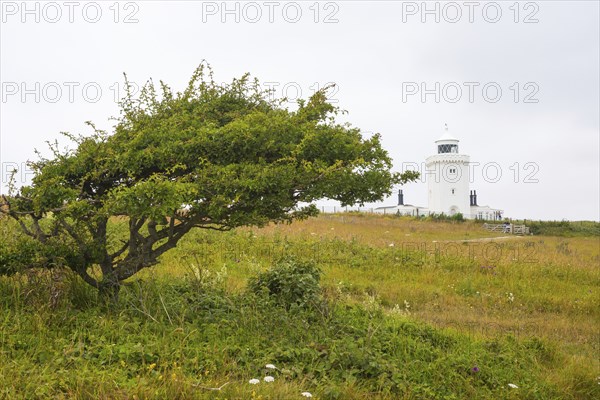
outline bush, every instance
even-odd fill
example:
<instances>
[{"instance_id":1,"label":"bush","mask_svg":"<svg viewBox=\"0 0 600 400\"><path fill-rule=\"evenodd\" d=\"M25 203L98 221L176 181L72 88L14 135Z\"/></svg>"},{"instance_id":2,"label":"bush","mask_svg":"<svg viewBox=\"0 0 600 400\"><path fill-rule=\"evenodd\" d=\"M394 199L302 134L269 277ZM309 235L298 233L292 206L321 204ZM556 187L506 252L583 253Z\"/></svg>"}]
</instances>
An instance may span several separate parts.
<instances>
[{"instance_id":1,"label":"bush","mask_svg":"<svg viewBox=\"0 0 600 400\"><path fill-rule=\"evenodd\" d=\"M600 223L593 221L568 221L564 220L560 221L534 221L528 220L522 222L530 228L530 232L535 235L571 237L582 236L600 236ZM513 221L516 223L521 223L521 221Z\"/></svg>"},{"instance_id":2,"label":"bush","mask_svg":"<svg viewBox=\"0 0 600 400\"><path fill-rule=\"evenodd\" d=\"M27 236L18 233L9 239L0 243L0 275L12 275L16 273L35 268L44 269L50 269L61 266L76 265L78 260L76 252L76 245L71 242L58 240L55 238L48 239L47 243L43 244Z\"/></svg>"},{"instance_id":3,"label":"bush","mask_svg":"<svg viewBox=\"0 0 600 400\"><path fill-rule=\"evenodd\" d=\"M299 260L293 257L286 257L279 261L269 269L249 279L248 283L248 287L250 291L258 295L265 292L272 297L280 304L289 309L293 304L302 307L309 307L316 304L320 298L321 292L320 282L321 270L314 262Z\"/></svg>"},{"instance_id":4,"label":"bush","mask_svg":"<svg viewBox=\"0 0 600 400\"><path fill-rule=\"evenodd\" d=\"M456 213L450 217L450 220L453 221L463 222L465 221L464 217L462 213Z\"/></svg>"},{"instance_id":5,"label":"bush","mask_svg":"<svg viewBox=\"0 0 600 400\"><path fill-rule=\"evenodd\" d=\"M462 213L457 213L453 215L447 215L444 213L432 213L427 216L427 219L431 221L438 222L463 222L465 221L464 217Z\"/></svg>"}]
</instances>

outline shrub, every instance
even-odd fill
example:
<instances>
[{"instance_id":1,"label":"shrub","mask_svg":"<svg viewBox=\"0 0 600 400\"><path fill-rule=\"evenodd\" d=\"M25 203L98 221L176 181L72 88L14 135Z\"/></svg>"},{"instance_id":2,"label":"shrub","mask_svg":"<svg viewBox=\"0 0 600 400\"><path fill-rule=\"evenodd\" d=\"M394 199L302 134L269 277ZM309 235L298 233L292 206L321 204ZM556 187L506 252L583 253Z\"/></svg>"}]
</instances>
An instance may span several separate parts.
<instances>
[{"instance_id":1,"label":"shrub","mask_svg":"<svg viewBox=\"0 0 600 400\"><path fill-rule=\"evenodd\" d=\"M583 236L600 236L600 223L593 221L568 221L564 220L560 221L535 221L527 220L522 222L530 228L530 232L535 235L568 237ZM513 221L516 223L521 223L521 221Z\"/></svg>"},{"instance_id":2,"label":"shrub","mask_svg":"<svg viewBox=\"0 0 600 400\"><path fill-rule=\"evenodd\" d=\"M428 220L436 222L463 222L465 221L464 217L462 213L457 213L453 215L446 215L446 214L442 212L443 213L433 213L428 215L427 218Z\"/></svg>"},{"instance_id":3,"label":"shrub","mask_svg":"<svg viewBox=\"0 0 600 400\"><path fill-rule=\"evenodd\" d=\"M463 222L465 221L464 217L462 213L456 213L450 217L450 220L454 221Z\"/></svg>"},{"instance_id":4,"label":"shrub","mask_svg":"<svg viewBox=\"0 0 600 400\"><path fill-rule=\"evenodd\" d=\"M250 291L258 295L265 292L272 297L280 304L288 308L294 305L304 307L308 307L316 304L320 298L321 292L320 281L321 271L315 263L310 261L299 260L293 257L286 257L279 261L269 269L249 279L248 283L248 287Z\"/></svg>"}]
</instances>

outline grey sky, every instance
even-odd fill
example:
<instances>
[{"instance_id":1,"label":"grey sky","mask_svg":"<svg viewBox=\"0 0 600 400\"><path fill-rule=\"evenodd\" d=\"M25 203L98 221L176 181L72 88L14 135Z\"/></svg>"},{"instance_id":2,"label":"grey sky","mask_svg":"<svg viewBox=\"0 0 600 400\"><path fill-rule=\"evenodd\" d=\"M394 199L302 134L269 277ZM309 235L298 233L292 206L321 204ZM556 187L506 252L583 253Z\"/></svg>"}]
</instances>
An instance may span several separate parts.
<instances>
[{"instance_id":1,"label":"grey sky","mask_svg":"<svg viewBox=\"0 0 600 400\"><path fill-rule=\"evenodd\" d=\"M399 171L408 163L420 163L435 150L433 141L442 134L444 122L460 141L461 151L470 155L475 165L472 189L477 189L480 203L503 209L508 217L543 219L599 219L599 131L599 36L599 3L562 1L510 2L474 2L471 10L466 2L427 2L428 10L439 9L439 14L423 14L422 2L381 1L289 2L227 2L227 14L221 2L182 1L178 2L154 1L116 2L28 2L28 14L20 2L1 1L0 62L2 89L0 117L0 157L4 186L7 169L34 157L33 148L44 149L44 141L58 138L60 131L87 133L83 121L92 120L101 128L110 129L108 117L119 112L113 98L122 92L123 72L134 82L142 84L147 78L161 79L181 90L201 60L210 61L219 80L227 81L246 72L276 86L276 94L294 96L299 87L306 98L318 86L334 81L339 87L333 97L349 114L346 119L366 132L379 132ZM427 206L426 183L419 182L403 188L407 203ZM422 85L431 92L421 99ZM494 180L498 166L503 176ZM457 86L463 95L457 100Z\"/></svg>"}]
</instances>

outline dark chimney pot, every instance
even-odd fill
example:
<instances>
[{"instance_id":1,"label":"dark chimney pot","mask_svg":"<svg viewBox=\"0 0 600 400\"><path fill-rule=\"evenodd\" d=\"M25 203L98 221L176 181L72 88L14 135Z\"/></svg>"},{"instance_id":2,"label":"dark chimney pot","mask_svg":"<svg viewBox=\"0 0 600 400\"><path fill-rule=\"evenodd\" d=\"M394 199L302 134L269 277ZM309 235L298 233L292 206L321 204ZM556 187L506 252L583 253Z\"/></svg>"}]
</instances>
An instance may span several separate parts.
<instances>
[{"instance_id":1,"label":"dark chimney pot","mask_svg":"<svg viewBox=\"0 0 600 400\"><path fill-rule=\"evenodd\" d=\"M403 190L399 190L398 195L398 203L399 207L400 205L404 205L403 196Z\"/></svg>"}]
</instances>

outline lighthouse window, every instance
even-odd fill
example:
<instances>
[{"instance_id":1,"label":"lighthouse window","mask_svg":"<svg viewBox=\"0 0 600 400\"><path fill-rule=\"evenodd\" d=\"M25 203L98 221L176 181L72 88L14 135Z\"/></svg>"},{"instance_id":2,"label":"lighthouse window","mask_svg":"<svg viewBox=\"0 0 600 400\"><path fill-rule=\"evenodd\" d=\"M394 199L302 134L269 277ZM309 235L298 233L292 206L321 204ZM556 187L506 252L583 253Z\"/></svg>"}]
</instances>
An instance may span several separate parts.
<instances>
[{"instance_id":1,"label":"lighthouse window","mask_svg":"<svg viewBox=\"0 0 600 400\"><path fill-rule=\"evenodd\" d=\"M455 168L451 168L450 171L450 173L455 174L456 173L456 169Z\"/></svg>"},{"instance_id":2,"label":"lighthouse window","mask_svg":"<svg viewBox=\"0 0 600 400\"><path fill-rule=\"evenodd\" d=\"M455 194L455 189L451 189L451 193L454 194Z\"/></svg>"},{"instance_id":3,"label":"lighthouse window","mask_svg":"<svg viewBox=\"0 0 600 400\"><path fill-rule=\"evenodd\" d=\"M438 154L445 153L458 153L458 145L454 144L441 144L443 145L438 145Z\"/></svg>"}]
</instances>

